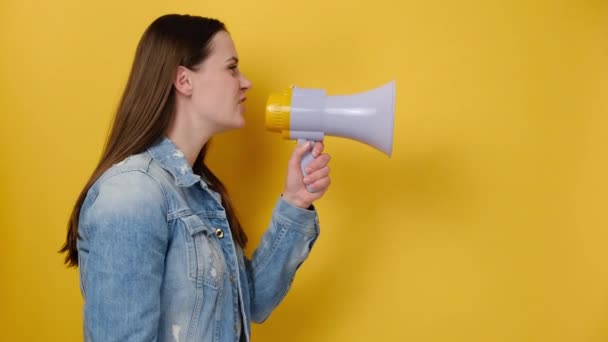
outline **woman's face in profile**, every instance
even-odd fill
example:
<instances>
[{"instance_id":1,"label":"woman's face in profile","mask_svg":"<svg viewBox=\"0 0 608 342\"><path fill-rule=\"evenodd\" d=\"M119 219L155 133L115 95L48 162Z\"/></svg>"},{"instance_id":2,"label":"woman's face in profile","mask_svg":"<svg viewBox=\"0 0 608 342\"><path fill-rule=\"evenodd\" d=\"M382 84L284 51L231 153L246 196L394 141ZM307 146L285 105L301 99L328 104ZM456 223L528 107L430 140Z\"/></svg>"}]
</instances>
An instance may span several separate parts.
<instances>
[{"instance_id":1,"label":"woman's face in profile","mask_svg":"<svg viewBox=\"0 0 608 342\"><path fill-rule=\"evenodd\" d=\"M238 64L238 55L230 35L224 31L219 31L212 39L210 43L210 53L206 60L197 66L197 71L194 70L192 99L196 112L213 125L216 132L242 127L245 122L243 115L245 111L245 94L251 86L251 82L240 72Z\"/></svg>"}]
</instances>

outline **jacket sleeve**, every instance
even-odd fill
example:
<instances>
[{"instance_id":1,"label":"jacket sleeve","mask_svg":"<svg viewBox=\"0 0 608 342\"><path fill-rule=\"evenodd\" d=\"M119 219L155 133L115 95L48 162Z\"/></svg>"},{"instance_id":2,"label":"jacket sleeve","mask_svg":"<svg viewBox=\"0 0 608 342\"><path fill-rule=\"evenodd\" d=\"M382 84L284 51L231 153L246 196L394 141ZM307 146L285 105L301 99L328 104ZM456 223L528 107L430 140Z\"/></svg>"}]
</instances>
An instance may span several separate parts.
<instances>
[{"instance_id":1,"label":"jacket sleeve","mask_svg":"<svg viewBox=\"0 0 608 342\"><path fill-rule=\"evenodd\" d=\"M166 201L160 185L148 175L139 171L127 171L105 180L98 188L96 196L81 214L79 231L82 239L79 244L81 282L84 299L84 333L86 341L156 341L160 314L160 292L164 269L165 253L169 236L166 214Z\"/></svg>"},{"instance_id":2,"label":"jacket sleeve","mask_svg":"<svg viewBox=\"0 0 608 342\"><path fill-rule=\"evenodd\" d=\"M275 207L269 227L263 235L260 244L253 254L251 261L245 259L246 270L248 275L251 303L251 317L253 322L261 323L267 319L274 308L282 301L290 287L295 275L296 271L307 257L319 234L318 216L314 208L310 210L295 207L280 197Z\"/></svg>"}]
</instances>

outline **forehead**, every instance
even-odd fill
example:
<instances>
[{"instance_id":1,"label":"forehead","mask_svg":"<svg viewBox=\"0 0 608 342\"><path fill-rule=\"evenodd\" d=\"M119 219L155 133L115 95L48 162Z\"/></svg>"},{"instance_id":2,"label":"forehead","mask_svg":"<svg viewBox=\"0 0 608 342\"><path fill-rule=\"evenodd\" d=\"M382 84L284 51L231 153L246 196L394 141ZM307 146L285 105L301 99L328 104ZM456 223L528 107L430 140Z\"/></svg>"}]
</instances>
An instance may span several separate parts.
<instances>
[{"instance_id":1,"label":"forehead","mask_svg":"<svg viewBox=\"0 0 608 342\"><path fill-rule=\"evenodd\" d=\"M211 43L211 52L209 58L214 58L223 61L231 57L237 57L236 49L232 40L230 36L226 31L220 31L213 36Z\"/></svg>"}]
</instances>

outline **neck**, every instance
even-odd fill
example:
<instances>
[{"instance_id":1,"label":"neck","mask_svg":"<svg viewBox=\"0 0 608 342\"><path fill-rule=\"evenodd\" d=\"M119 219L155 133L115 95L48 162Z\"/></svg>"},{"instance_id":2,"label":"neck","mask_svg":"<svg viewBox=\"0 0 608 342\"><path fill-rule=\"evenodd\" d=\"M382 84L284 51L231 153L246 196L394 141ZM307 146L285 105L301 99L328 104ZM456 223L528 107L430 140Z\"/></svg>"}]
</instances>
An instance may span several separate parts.
<instances>
[{"instance_id":1,"label":"neck","mask_svg":"<svg viewBox=\"0 0 608 342\"><path fill-rule=\"evenodd\" d=\"M195 117L186 113L175 113L173 119L165 133L183 154L192 168L201 150L211 137L213 133L206 127L201 127L202 123L192 119Z\"/></svg>"}]
</instances>

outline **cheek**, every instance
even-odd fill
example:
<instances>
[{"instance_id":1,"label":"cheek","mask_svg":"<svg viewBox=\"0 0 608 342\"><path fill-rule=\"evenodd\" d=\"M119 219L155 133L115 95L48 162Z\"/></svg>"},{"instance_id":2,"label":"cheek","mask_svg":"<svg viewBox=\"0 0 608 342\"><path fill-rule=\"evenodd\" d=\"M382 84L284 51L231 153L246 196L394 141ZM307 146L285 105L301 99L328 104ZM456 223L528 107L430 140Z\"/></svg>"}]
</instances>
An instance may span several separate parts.
<instances>
[{"instance_id":1,"label":"cheek","mask_svg":"<svg viewBox=\"0 0 608 342\"><path fill-rule=\"evenodd\" d=\"M197 97L194 101L197 111L207 115L212 112L212 109L217 106L214 102L217 97L215 97L212 89L208 89L208 90L197 93Z\"/></svg>"},{"instance_id":2,"label":"cheek","mask_svg":"<svg viewBox=\"0 0 608 342\"><path fill-rule=\"evenodd\" d=\"M208 74L208 78L197 84L195 104L197 111L215 121L221 121L230 115L234 110L239 108L240 84L239 79L228 73L220 73L212 76Z\"/></svg>"},{"instance_id":3,"label":"cheek","mask_svg":"<svg viewBox=\"0 0 608 342\"><path fill-rule=\"evenodd\" d=\"M233 107L238 104L240 96L240 87L239 83L237 79L230 75L224 80L222 87L217 87L223 89L217 94L218 98L222 98L225 104Z\"/></svg>"},{"instance_id":4,"label":"cheek","mask_svg":"<svg viewBox=\"0 0 608 342\"><path fill-rule=\"evenodd\" d=\"M195 94L196 98L194 101L198 109L206 113L211 112L209 111L216 107L219 102L218 100L221 95L221 90L217 86L217 82L206 81L199 83L196 89Z\"/></svg>"}]
</instances>

